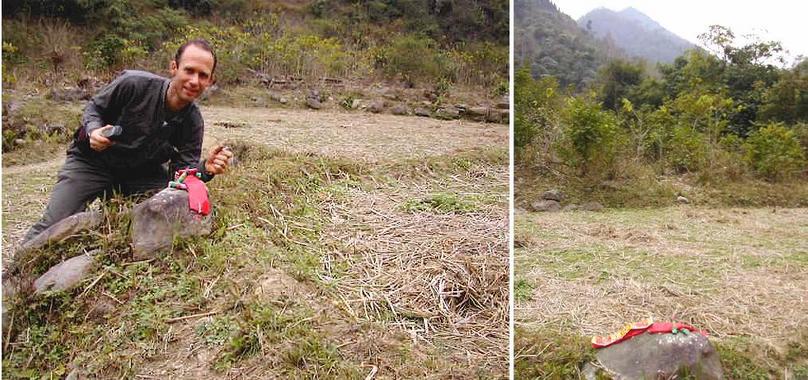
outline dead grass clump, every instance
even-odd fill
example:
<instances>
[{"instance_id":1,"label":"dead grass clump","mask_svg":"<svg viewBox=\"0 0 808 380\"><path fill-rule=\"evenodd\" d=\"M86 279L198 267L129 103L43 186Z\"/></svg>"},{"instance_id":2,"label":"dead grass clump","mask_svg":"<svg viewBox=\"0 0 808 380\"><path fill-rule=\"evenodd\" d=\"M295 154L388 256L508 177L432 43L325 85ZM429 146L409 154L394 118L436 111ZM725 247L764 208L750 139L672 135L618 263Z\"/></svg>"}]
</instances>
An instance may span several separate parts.
<instances>
[{"instance_id":1,"label":"dead grass clump","mask_svg":"<svg viewBox=\"0 0 808 380\"><path fill-rule=\"evenodd\" d=\"M366 193L357 190L350 198L349 204L331 204L330 209L332 220L341 221L329 234L329 239L340 247L330 253L333 262L342 263L343 273L334 275L336 288L341 295L345 308L357 318L367 320L384 320L412 334L415 340L431 341L435 338L446 338L456 350L472 352L481 359L502 365L501 358L507 349L508 291L508 248L506 210L492 207L482 211L462 214L421 213L403 213L385 193Z\"/></svg>"}]
</instances>

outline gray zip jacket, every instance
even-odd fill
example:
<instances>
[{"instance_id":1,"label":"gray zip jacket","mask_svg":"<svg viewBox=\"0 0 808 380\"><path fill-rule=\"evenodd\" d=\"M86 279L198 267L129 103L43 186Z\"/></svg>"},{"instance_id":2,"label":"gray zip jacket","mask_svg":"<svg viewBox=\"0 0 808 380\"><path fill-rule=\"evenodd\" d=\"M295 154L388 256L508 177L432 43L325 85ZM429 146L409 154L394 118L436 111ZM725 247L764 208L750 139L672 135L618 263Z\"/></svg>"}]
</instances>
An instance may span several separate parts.
<instances>
[{"instance_id":1,"label":"gray zip jacket","mask_svg":"<svg viewBox=\"0 0 808 380\"><path fill-rule=\"evenodd\" d=\"M176 113L170 112L166 105L166 94L171 80L148 72L132 70L127 70L95 95L89 102L84 111L81 128L76 134L76 144L84 154L98 159L113 169L136 169L170 162L169 169L170 173L183 168L199 168L204 174L204 161L200 161L200 157L204 131L204 123L199 109L194 102ZM89 135L95 130L108 124L122 126L122 134L111 138L115 143L102 152L96 152L89 147ZM212 176L205 175L203 180L209 180Z\"/></svg>"}]
</instances>

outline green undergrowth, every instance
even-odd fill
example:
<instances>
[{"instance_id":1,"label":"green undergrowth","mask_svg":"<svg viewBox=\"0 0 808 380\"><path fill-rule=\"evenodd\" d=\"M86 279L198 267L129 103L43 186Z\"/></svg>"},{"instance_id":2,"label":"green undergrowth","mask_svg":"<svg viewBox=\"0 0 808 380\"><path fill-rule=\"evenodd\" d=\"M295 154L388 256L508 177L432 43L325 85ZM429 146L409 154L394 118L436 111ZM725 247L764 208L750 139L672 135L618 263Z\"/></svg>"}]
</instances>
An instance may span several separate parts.
<instances>
[{"instance_id":1,"label":"green undergrowth","mask_svg":"<svg viewBox=\"0 0 808 380\"><path fill-rule=\"evenodd\" d=\"M72 136L73 131L78 127L82 113L81 109L84 102L60 102L41 97L27 98L21 101L16 95L8 96L4 93L3 106L3 124L2 128L3 166L34 163L49 158L57 148L63 146Z\"/></svg>"},{"instance_id":2,"label":"green undergrowth","mask_svg":"<svg viewBox=\"0 0 808 380\"><path fill-rule=\"evenodd\" d=\"M688 198L691 204L714 207L808 207L808 182L803 179L781 182L768 182L760 179L744 178L733 180L714 180L706 181L693 176L655 176L646 174L615 180L608 180L593 182L584 178L558 175L537 176L524 168L515 170L517 180L515 189L516 204L526 208L533 200L539 199L543 192L552 189L559 189L566 195L562 204L580 204L594 201L611 208L631 208L662 207L675 205L679 195Z\"/></svg>"},{"instance_id":3,"label":"green undergrowth","mask_svg":"<svg viewBox=\"0 0 808 380\"><path fill-rule=\"evenodd\" d=\"M9 379L63 378L75 365L85 372L104 378L133 378L151 364L170 361L178 345L198 344L216 353L207 368L219 375L247 363L265 367L280 377L303 378L358 378L367 373L354 356L348 357L340 350L344 337L325 332L333 321L325 320L317 304L290 298L263 300L255 291L264 274L280 269L299 281L312 297L329 297L333 283L339 280L345 264L336 261L328 266L328 282L321 279L325 267L322 258L330 248L321 239L322 228L328 220L321 207L326 202L342 199L350 190L383 177L396 181L384 168L372 170L356 162L280 151L237 142L230 144L240 161L232 171L209 182L214 222L211 236L176 240L172 248L147 261L132 262L129 244L129 213L136 200L115 198L104 203L105 222L97 231L85 233L31 254L27 259L14 264L13 272L37 275L65 259L92 250L98 257L91 275L73 290L34 297L7 299L9 323L4 324L3 373ZM464 166L469 170L489 162L488 153L476 152L466 157L438 159L430 175L440 176ZM191 334L178 335L177 326L191 324ZM419 173L414 167L423 163L412 163L411 167L397 166L402 172ZM415 371L419 365L401 357L402 365ZM339 307L326 313L329 319L340 319ZM493 160L503 160L498 152Z\"/></svg>"},{"instance_id":4,"label":"green undergrowth","mask_svg":"<svg viewBox=\"0 0 808 380\"><path fill-rule=\"evenodd\" d=\"M439 213L465 213L472 212L477 210L475 203L463 196L453 193L436 193L426 197L418 199L408 199L401 207L404 211L413 213L418 212L424 212L429 211Z\"/></svg>"},{"instance_id":5,"label":"green undergrowth","mask_svg":"<svg viewBox=\"0 0 808 380\"><path fill-rule=\"evenodd\" d=\"M751 336L737 336L713 340L722 362L725 377L729 379L769 379L773 378L792 379L808 379L808 329L803 328L792 332L791 336L779 342L766 342Z\"/></svg>"}]
</instances>

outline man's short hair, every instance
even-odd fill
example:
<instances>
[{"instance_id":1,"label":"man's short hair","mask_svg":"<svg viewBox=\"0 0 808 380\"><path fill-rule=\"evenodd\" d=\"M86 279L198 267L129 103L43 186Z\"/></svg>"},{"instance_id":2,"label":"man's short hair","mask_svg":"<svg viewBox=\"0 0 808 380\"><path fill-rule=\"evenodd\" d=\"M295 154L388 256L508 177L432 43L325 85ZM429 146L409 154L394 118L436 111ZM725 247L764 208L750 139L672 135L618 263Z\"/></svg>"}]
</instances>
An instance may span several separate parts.
<instances>
[{"instance_id":1,"label":"man's short hair","mask_svg":"<svg viewBox=\"0 0 808 380\"><path fill-rule=\"evenodd\" d=\"M184 51L187 47L192 45L202 49L208 52L213 56L214 62L211 74L215 71L217 60L216 54L213 51L208 41L201 38L188 41L179 47L175 55L174 60L179 67L181 57Z\"/></svg>"}]
</instances>

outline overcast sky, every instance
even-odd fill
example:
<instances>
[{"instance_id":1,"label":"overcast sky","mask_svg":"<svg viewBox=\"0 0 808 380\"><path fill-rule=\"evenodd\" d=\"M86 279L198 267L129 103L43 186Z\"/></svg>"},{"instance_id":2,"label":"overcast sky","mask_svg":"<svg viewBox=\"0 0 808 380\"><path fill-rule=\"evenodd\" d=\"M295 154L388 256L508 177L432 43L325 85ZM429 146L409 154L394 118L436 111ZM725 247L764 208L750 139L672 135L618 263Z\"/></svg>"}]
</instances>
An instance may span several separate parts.
<instances>
[{"instance_id":1,"label":"overcast sky","mask_svg":"<svg viewBox=\"0 0 808 380\"><path fill-rule=\"evenodd\" d=\"M749 33L754 33L766 41L771 40L780 41L785 49L789 50L791 59L801 54L808 57L808 4L798 0L735 1L719 0L579 0L552 0L562 11L577 20L589 11L599 7L603 7L618 11L630 6L644 13L672 32L694 43L698 43L697 35L707 31L709 25L717 24L729 27L737 37Z\"/></svg>"}]
</instances>

